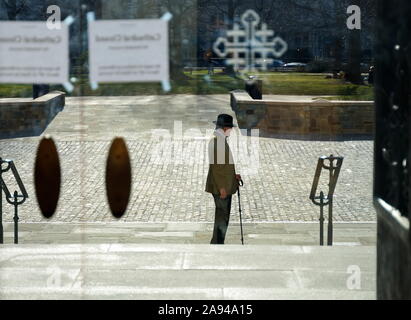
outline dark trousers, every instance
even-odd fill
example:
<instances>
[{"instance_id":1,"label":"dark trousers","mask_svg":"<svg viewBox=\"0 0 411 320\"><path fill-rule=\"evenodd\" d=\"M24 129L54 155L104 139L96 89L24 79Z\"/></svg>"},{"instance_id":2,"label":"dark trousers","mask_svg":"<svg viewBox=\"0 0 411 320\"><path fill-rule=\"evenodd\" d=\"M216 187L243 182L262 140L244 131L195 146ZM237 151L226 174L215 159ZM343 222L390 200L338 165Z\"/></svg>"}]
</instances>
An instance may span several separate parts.
<instances>
[{"instance_id":1,"label":"dark trousers","mask_svg":"<svg viewBox=\"0 0 411 320\"><path fill-rule=\"evenodd\" d=\"M225 199L221 199L219 195L213 195L216 209L215 210L215 216L213 236L210 244L224 244L226 233L228 227L230 215L232 195L228 195Z\"/></svg>"}]
</instances>

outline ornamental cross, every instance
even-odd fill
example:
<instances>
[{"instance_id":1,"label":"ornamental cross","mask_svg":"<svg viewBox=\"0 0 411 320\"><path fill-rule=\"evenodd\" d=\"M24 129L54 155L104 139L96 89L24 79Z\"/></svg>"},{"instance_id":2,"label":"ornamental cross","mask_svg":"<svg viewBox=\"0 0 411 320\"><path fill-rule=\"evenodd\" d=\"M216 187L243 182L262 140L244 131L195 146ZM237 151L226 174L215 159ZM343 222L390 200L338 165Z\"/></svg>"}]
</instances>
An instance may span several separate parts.
<instances>
[{"instance_id":1,"label":"ornamental cross","mask_svg":"<svg viewBox=\"0 0 411 320\"><path fill-rule=\"evenodd\" d=\"M232 30L228 30L226 38L220 37L216 40L213 46L214 53L223 58L227 57L226 62L227 65L232 65L235 71L242 69L245 71L267 70L267 66L274 61L272 56L279 58L287 51L288 47L286 42L279 36L274 37L274 31L267 29L267 23L261 23L261 29L257 30L260 22L260 16L252 9L245 11L241 18L241 23L244 28L240 28L239 24L235 23ZM227 39L232 38L231 42Z\"/></svg>"}]
</instances>

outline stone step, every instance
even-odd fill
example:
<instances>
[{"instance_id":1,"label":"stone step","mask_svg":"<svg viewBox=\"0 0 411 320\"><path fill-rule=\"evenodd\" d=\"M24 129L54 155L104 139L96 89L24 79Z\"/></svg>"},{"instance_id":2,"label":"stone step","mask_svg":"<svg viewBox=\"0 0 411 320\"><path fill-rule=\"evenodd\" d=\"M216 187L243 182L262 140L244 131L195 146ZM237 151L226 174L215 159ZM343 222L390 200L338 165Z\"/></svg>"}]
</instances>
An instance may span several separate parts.
<instances>
[{"instance_id":1,"label":"stone step","mask_svg":"<svg viewBox=\"0 0 411 320\"><path fill-rule=\"evenodd\" d=\"M0 299L271 299L375 299L375 260L376 251L374 246L340 246L330 247L308 246L230 245L218 246L191 244L186 245L172 244L111 244L23 245L1 245L0 250ZM356 283L361 287L353 289L350 285L351 270L357 270L359 277Z\"/></svg>"},{"instance_id":2,"label":"stone step","mask_svg":"<svg viewBox=\"0 0 411 320\"><path fill-rule=\"evenodd\" d=\"M130 222L118 223L111 222L107 223L25 223L19 224L19 244L48 244L79 243L83 244L114 243L154 243L209 244L213 229L213 223L177 223L173 222L155 223L134 223ZM243 223L244 240L246 244L293 245L319 245L319 223ZM376 245L376 223L334 223L334 245ZM227 231L226 244L241 244L240 227L239 223L231 223ZM13 224L5 223L5 243L13 243ZM327 242L327 225L325 225L324 236L324 242Z\"/></svg>"}]
</instances>

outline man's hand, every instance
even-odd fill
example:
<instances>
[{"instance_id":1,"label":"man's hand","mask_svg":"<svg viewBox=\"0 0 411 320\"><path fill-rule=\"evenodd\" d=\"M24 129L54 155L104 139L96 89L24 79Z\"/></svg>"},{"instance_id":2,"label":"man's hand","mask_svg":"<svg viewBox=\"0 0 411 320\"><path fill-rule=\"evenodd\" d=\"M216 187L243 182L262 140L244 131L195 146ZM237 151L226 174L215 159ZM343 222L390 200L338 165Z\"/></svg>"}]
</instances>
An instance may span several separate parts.
<instances>
[{"instance_id":1,"label":"man's hand","mask_svg":"<svg viewBox=\"0 0 411 320\"><path fill-rule=\"evenodd\" d=\"M238 181L242 180L241 175L240 174L236 174L236 178Z\"/></svg>"},{"instance_id":2,"label":"man's hand","mask_svg":"<svg viewBox=\"0 0 411 320\"><path fill-rule=\"evenodd\" d=\"M220 197L221 199L225 199L227 197L227 193L225 189L223 188L221 188L220 191Z\"/></svg>"}]
</instances>

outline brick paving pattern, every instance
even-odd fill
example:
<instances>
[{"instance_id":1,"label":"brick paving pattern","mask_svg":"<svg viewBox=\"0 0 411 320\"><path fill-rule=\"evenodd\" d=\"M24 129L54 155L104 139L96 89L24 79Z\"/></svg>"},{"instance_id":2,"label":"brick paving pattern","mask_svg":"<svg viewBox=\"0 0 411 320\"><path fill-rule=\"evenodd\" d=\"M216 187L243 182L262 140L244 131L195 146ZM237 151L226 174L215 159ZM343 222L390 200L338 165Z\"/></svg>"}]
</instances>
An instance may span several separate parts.
<instances>
[{"instance_id":1,"label":"brick paving pattern","mask_svg":"<svg viewBox=\"0 0 411 320\"><path fill-rule=\"evenodd\" d=\"M115 221L108 209L105 192L105 163L111 139L117 135L125 137L132 161L133 177L133 187L128 209L122 220L129 222L213 222L214 206L211 195L204 192L205 180L208 168L206 153L207 135L213 128L211 121L221 112L233 114L229 106L229 96L181 96L67 98L65 110L54 120L45 133L52 135L56 142L60 156L63 181L58 209L51 221L56 222L96 222ZM264 222L287 221L311 222L318 221L319 208L311 203L308 197L318 157L322 155L341 155L345 157L335 194L334 207L334 220L344 222L375 221L376 217L372 202L372 172L373 140L337 141L315 141L268 138L259 137L258 141L259 149L259 163L258 172L247 172L247 168L239 162L236 170L243 175L244 185L241 196L245 222ZM39 137L19 139L0 140L0 156L14 160L31 197L20 209L20 222L45 222L38 209L33 188L33 173L34 159ZM153 152L160 142L152 137L153 129L167 129L173 134L175 121L181 121L183 132L190 128L196 129L184 136L175 138L173 147L182 146L182 163L168 163L155 158ZM12 221L12 206L4 205L4 221ZM233 202L232 221L238 221L236 196ZM321 179L321 184L326 192L325 179ZM6 173L5 180L10 182L10 178Z\"/></svg>"}]
</instances>

